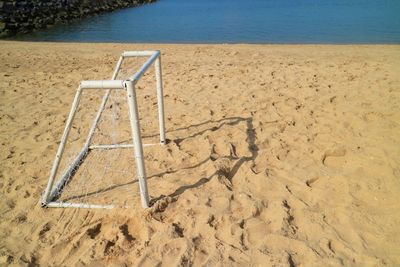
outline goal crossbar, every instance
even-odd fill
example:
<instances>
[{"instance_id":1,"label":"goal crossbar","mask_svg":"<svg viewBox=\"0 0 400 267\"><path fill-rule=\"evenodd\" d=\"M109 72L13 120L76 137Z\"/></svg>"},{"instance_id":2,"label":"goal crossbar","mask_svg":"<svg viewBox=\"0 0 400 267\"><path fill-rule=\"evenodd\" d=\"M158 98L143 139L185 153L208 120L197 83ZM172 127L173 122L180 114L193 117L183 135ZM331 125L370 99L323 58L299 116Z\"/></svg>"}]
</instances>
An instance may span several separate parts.
<instances>
[{"instance_id":1,"label":"goal crossbar","mask_svg":"<svg viewBox=\"0 0 400 267\"><path fill-rule=\"evenodd\" d=\"M137 172L142 206L145 208L149 207L149 197L146 178L146 173L143 154L143 146L150 146L156 144L142 144L142 140L140 130L139 116L135 90L135 85L151 65L155 65L156 86L157 96L160 139L160 145L166 144L165 134L163 93L160 51L125 51L121 55L115 67L111 80L86 80L81 82L76 92L61 140L51 170L48 182L44 193L42 197L42 206L47 207L64 207L87 208L113 208L113 205L103 205L76 203L58 202L54 201L68 182L71 176L73 176L77 169L84 160L88 152L93 149L102 149L133 148L136 161ZM96 129L106 105L111 92L114 89L126 91L133 144L92 145L91 143ZM83 147L78 155L66 169L56 183L55 182L57 173L72 124L82 95L82 91L88 89L106 89L99 108L96 114ZM136 73L127 80L115 80L120 71L121 65L124 59L130 57L149 57Z\"/></svg>"}]
</instances>

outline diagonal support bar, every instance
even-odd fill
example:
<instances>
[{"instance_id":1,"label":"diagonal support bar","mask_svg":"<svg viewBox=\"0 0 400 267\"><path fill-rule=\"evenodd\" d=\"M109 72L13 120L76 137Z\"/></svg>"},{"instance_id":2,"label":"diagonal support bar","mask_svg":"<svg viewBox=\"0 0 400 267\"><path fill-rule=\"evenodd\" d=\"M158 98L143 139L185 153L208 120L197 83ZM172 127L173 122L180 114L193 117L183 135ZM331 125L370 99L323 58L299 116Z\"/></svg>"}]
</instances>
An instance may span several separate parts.
<instances>
[{"instance_id":1,"label":"diagonal support bar","mask_svg":"<svg viewBox=\"0 0 400 267\"><path fill-rule=\"evenodd\" d=\"M156 59L160 56L160 52L159 51L155 51L151 56L142 66L129 80L133 81L136 83L142 76Z\"/></svg>"},{"instance_id":2,"label":"diagonal support bar","mask_svg":"<svg viewBox=\"0 0 400 267\"><path fill-rule=\"evenodd\" d=\"M64 151L65 145L71 128L74 117L75 117L76 111L80 101L82 90L79 86L78 88L68 117L66 124L61 140L51 171L48 183L43 196L42 201L42 205L45 206L50 200L50 193L54 183L55 176L58 170L62 155Z\"/></svg>"}]
</instances>

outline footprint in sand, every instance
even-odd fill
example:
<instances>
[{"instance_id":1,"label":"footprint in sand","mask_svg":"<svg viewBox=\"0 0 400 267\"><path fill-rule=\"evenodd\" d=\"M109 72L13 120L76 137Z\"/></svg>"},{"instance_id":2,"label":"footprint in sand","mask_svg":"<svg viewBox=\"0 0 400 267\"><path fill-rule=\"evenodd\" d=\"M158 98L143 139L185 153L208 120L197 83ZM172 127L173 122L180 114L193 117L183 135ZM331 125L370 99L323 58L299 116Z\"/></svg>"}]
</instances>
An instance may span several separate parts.
<instances>
[{"instance_id":1,"label":"footprint in sand","mask_svg":"<svg viewBox=\"0 0 400 267\"><path fill-rule=\"evenodd\" d=\"M261 219L259 218L251 218L246 221L246 222L244 226L245 232L245 239L250 245L254 246L258 246L262 245L265 241L261 236L265 236L271 232L267 223Z\"/></svg>"},{"instance_id":2,"label":"footprint in sand","mask_svg":"<svg viewBox=\"0 0 400 267\"><path fill-rule=\"evenodd\" d=\"M86 231L87 235L90 235L88 236L92 239L96 239L94 238L101 232L101 228L102 224L100 223L98 224L92 228L90 228Z\"/></svg>"},{"instance_id":3,"label":"footprint in sand","mask_svg":"<svg viewBox=\"0 0 400 267\"><path fill-rule=\"evenodd\" d=\"M47 223L43 225L42 229L39 231L38 236L39 234L39 239L43 242L47 241L46 240L45 236L47 232L51 230L52 226L49 221L48 223L47 221Z\"/></svg>"},{"instance_id":4,"label":"footprint in sand","mask_svg":"<svg viewBox=\"0 0 400 267\"><path fill-rule=\"evenodd\" d=\"M384 116L382 113L376 112L370 112L363 114L363 116L362 117L365 122L372 122L376 121L381 120L385 117Z\"/></svg>"},{"instance_id":5,"label":"footprint in sand","mask_svg":"<svg viewBox=\"0 0 400 267\"><path fill-rule=\"evenodd\" d=\"M311 188L312 188L314 183L318 181L319 179L318 177L314 177L314 178L309 179L306 181L306 185Z\"/></svg>"},{"instance_id":6,"label":"footprint in sand","mask_svg":"<svg viewBox=\"0 0 400 267\"><path fill-rule=\"evenodd\" d=\"M298 110L302 107L302 105L299 101L299 100L293 97L288 97L290 98L285 99L285 105L293 109Z\"/></svg>"},{"instance_id":7,"label":"footprint in sand","mask_svg":"<svg viewBox=\"0 0 400 267\"><path fill-rule=\"evenodd\" d=\"M231 176L232 169L230 160L225 158L220 158L215 161L214 162L214 167L215 167L219 182L226 186L227 189L231 191L233 190L232 180L232 174Z\"/></svg>"},{"instance_id":8,"label":"footprint in sand","mask_svg":"<svg viewBox=\"0 0 400 267\"><path fill-rule=\"evenodd\" d=\"M121 224L119 228L125 239L126 240L130 243L134 241L135 241L136 238L131 235L129 231L128 226L127 224L123 224L122 226Z\"/></svg>"},{"instance_id":9,"label":"footprint in sand","mask_svg":"<svg viewBox=\"0 0 400 267\"><path fill-rule=\"evenodd\" d=\"M346 153L346 149L342 148L338 148L333 150L327 151L325 152L322 158L322 162L325 166L335 168L339 168L343 166L346 162L346 158L345 157Z\"/></svg>"}]
</instances>

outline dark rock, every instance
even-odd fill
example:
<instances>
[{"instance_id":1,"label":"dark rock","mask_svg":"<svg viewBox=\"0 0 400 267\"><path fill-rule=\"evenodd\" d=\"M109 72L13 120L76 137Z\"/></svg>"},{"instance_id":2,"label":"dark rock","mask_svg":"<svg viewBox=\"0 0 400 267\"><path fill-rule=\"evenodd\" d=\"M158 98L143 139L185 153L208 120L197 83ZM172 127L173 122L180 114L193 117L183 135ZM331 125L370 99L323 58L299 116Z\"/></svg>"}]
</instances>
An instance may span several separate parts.
<instances>
[{"instance_id":1,"label":"dark rock","mask_svg":"<svg viewBox=\"0 0 400 267\"><path fill-rule=\"evenodd\" d=\"M130 7L153 2L157 0L28 0L5 0L0 2L0 38L14 35L18 33L26 33L38 29L45 28L56 23L66 23L69 21L91 15L123 8Z\"/></svg>"}]
</instances>

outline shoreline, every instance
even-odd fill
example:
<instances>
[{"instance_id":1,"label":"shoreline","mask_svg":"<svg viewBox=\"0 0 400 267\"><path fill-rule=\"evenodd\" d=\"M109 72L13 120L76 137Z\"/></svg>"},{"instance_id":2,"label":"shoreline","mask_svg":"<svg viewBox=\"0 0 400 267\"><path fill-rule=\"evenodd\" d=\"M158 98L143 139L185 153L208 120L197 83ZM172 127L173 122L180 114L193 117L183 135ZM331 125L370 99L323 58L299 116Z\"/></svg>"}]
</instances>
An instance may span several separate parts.
<instances>
[{"instance_id":1,"label":"shoreline","mask_svg":"<svg viewBox=\"0 0 400 267\"><path fill-rule=\"evenodd\" d=\"M129 44L136 45L189 45L200 46L204 45L229 46L241 45L268 46L400 46L400 43L189 43L181 42L183 43L153 42L105 42L101 41L97 42L89 41L81 41L83 42L75 41L65 41L67 40L59 41L50 40L48 41L21 40L15 39L8 39L8 37L4 39L0 39L0 42L15 42L38 43L51 43L58 44L56 43L65 44L114 44L125 45Z\"/></svg>"}]
</instances>

